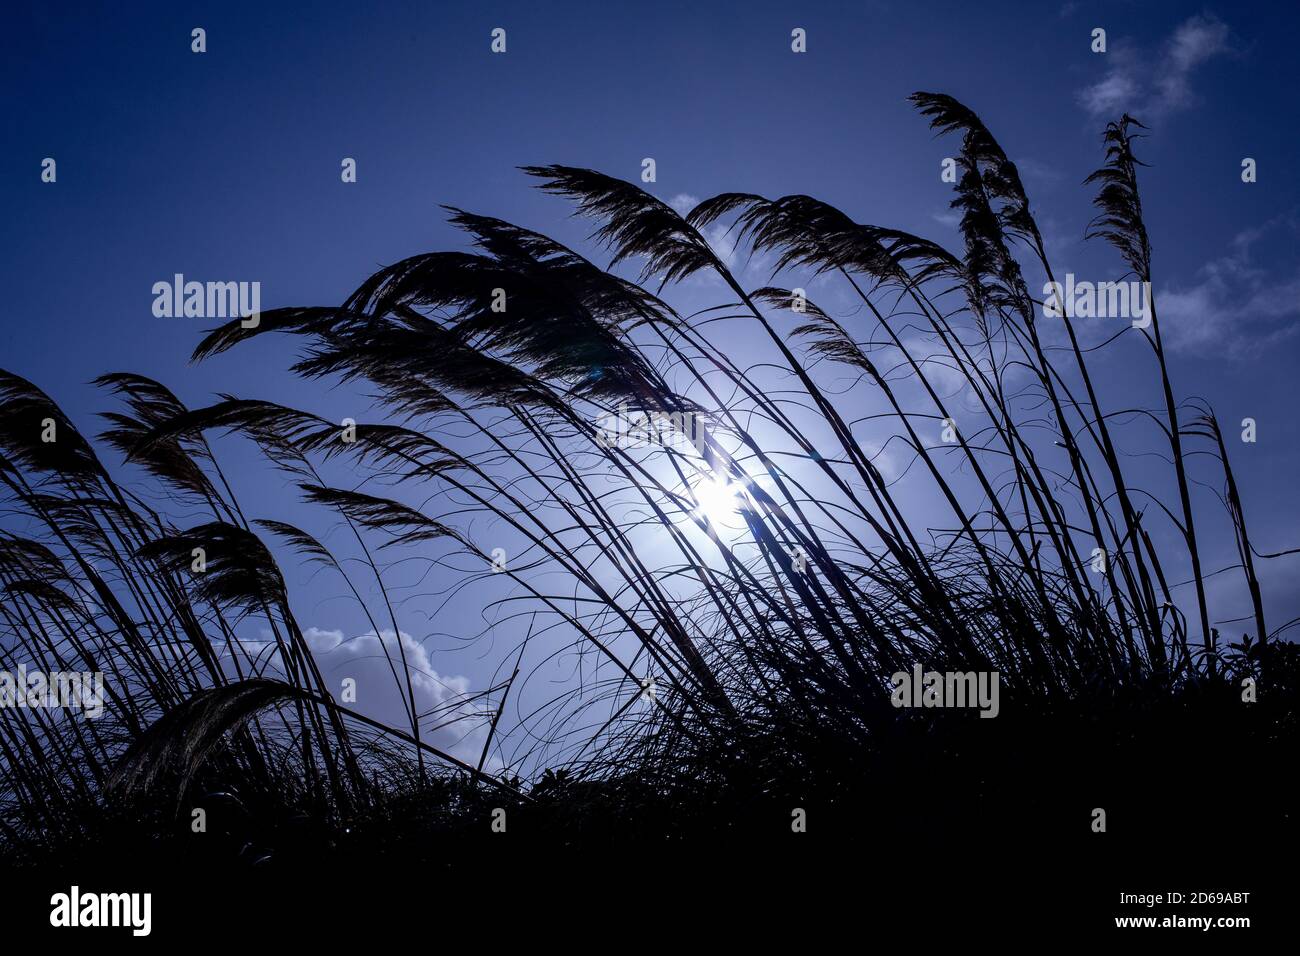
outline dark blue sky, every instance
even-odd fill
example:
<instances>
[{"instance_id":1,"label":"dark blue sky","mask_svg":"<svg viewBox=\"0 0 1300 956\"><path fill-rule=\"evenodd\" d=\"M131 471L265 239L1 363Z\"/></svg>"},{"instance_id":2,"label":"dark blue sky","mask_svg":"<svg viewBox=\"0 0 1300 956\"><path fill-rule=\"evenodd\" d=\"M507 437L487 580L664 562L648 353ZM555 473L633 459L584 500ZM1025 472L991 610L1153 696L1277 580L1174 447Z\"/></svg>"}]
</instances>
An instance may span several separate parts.
<instances>
[{"instance_id":1,"label":"dark blue sky","mask_svg":"<svg viewBox=\"0 0 1300 956\"><path fill-rule=\"evenodd\" d=\"M1100 163L1099 129L1126 108L1153 127L1142 145L1144 202L1155 249L1155 288L1168 329L1178 392L1206 396L1234 436L1243 416L1259 420L1259 443L1231 446L1259 548L1269 551L1300 545L1300 435L1295 400L1300 296L1295 118L1297 7L1294 3L672 3L321 3L295 10L265 3L50 5L7 11L0 67L1 156L0 365L38 382L83 423L107 402L85 383L106 370L134 370L159 378L196 406L220 391L299 402L343 416L351 401L286 379L287 346L267 342L192 368L186 361L207 321L153 317L151 285L180 271L190 278L261 281L263 306L337 303L377 266L419 252L460 246L438 203L504 217L578 244L588 230L514 168L525 163L568 163L635 179L643 156L657 160L656 193L669 200L733 191L816 194L864 221L908 229L957 246L938 163L957 146L934 138L904 100L915 89L950 92L976 109L1018 163L1060 270L1119 277L1112 251L1081 239L1091 212L1082 179ZM1273 625L1295 615L1294 565L1277 560L1263 571ZM1145 356L1120 354L1102 376L1117 403L1151 371ZM440 669L484 682L486 664L461 656ZM309 605L303 623L354 629ZM489 31L507 29L508 53L489 52ZM791 28L807 29L808 53L790 53ZM357 159L358 183L340 183L341 158ZM1241 183L1242 157L1258 160L1258 183ZM191 53L191 28L206 28L208 53ZM1089 51L1092 28L1107 29L1107 54ZM57 159L57 184L40 182L42 158ZM253 461L246 447L228 452L237 463Z\"/></svg>"}]
</instances>

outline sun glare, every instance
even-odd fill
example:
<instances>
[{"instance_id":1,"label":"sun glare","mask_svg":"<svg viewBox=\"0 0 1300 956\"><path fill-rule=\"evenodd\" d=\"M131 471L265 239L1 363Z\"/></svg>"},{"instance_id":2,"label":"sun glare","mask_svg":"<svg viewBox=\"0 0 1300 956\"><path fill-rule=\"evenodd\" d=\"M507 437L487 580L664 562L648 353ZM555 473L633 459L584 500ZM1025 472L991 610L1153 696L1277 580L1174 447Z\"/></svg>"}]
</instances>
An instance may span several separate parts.
<instances>
[{"instance_id":1,"label":"sun glare","mask_svg":"<svg viewBox=\"0 0 1300 956\"><path fill-rule=\"evenodd\" d=\"M743 489L740 484L720 477L708 477L694 486L694 494L698 504L695 514L706 519L716 526L732 527L737 519L737 514L743 504Z\"/></svg>"}]
</instances>

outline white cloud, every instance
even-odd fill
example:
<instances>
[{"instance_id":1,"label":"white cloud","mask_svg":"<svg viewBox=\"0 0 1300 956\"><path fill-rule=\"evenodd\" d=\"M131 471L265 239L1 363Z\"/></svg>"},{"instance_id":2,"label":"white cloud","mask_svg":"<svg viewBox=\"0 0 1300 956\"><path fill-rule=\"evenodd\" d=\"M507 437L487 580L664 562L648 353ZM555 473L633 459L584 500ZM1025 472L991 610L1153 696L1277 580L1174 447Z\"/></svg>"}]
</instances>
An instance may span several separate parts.
<instances>
[{"instance_id":1,"label":"white cloud","mask_svg":"<svg viewBox=\"0 0 1300 956\"><path fill-rule=\"evenodd\" d=\"M310 627L302 632L327 686L339 702L365 716L409 733L410 725L405 703L407 693L400 655L403 650L409 666L417 713L421 714L421 739L473 765L478 761L487 732L486 704L466 701L471 687L468 677L438 673L426 647L403 631L400 648L392 630L383 630L378 636L372 631L347 639L342 631ZM356 680L356 702L342 701L342 682L346 677ZM255 642L245 642L245 648L252 657L264 649ZM264 658L272 669L279 670L278 651ZM385 652L391 657L402 684L395 682Z\"/></svg>"},{"instance_id":2,"label":"white cloud","mask_svg":"<svg viewBox=\"0 0 1300 956\"><path fill-rule=\"evenodd\" d=\"M1230 34L1227 25L1211 15L1195 15L1180 24L1158 52L1143 51L1129 45L1113 43L1106 55L1106 73L1101 79L1077 93L1079 102L1091 116L1112 118L1125 110L1143 119L1162 116L1190 106L1194 101L1190 80L1196 69L1212 58L1230 52Z\"/></svg>"},{"instance_id":3,"label":"white cloud","mask_svg":"<svg viewBox=\"0 0 1300 956\"><path fill-rule=\"evenodd\" d=\"M713 251L723 263L729 271L735 271L737 264L737 247L735 230L729 228L721 223L715 223L703 229L701 233Z\"/></svg>"},{"instance_id":4,"label":"white cloud","mask_svg":"<svg viewBox=\"0 0 1300 956\"><path fill-rule=\"evenodd\" d=\"M1079 94L1080 103L1091 116L1107 116L1123 112L1125 108L1136 109L1133 104L1138 97L1140 85L1134 75L1136 71L1132 64L1136 59L1122 50L1116 50L1107 55L1111 57L1108 73L1097 83L1082 90Z\"/></svg>"},{"instance_id":5,"label":"white cloud","mask_svg":"<svg viewBox=\"0 0 1300 956\"><path fill-rule=\"evenodd\" d=\"M668 200L668 204L681 215L684 216L690 212L700 201L698 197L687 193L679 193Z\"/></svg>"},{"instance_id":6,"label":"white cloud","mask_svg":"<svg viewBox=\"0 0 1300 956\"><path fill-rule=\"evenodd\" d=\"M1173 349L1192 352L1203 349L1240 358L1257 354L1300 331L1300 324L1277 322L1300 314L1300 271L1279 281L1253 261L1252 248L1263 236L1278 228L1294 235L1296 223L1278 218L1259 228L1245 231L1234 237L1231 252L1202 266L1194 283L1182 286L1172 285L1157 290L1155 299L1164 339Z\"/></svg>"}]
</instances>

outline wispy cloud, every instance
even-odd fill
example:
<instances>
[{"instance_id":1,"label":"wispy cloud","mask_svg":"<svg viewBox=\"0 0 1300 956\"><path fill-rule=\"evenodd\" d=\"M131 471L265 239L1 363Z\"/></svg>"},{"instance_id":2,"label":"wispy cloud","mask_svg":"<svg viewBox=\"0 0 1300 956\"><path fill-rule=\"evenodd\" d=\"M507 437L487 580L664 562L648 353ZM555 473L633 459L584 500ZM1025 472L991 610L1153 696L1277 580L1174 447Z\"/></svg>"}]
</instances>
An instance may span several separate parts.
<instances>
[{"instance_id":1,"label":"wispy cloud","mask_svg":"<svg viewBox=\"0 0 1300 956\"><path fill-rule=\"evenodd\" d=\"M949 209L939 212L935 212L931 214L931 218L937 223L951 229L956 229L959 225L961 221L961 214L954 210Z\"/></svg>"},{"instance_id":2,"label":"wispy cloud","mask_svg":"<svg viewBox=\"0 0 1300 956\"><path fill-rule=\"evenodd\" d=\"M1064 178L1064 171L1054 166L1031 157L1022 157L1014 160L1024 182L1046 186L1054 185Z\"/></svg>"},{"instance_id":3,"label":"wispy cloud","mask_svg":"<svg viewBox=\"0 0 1300 956\"><path fill-rule=\"evenodd\" d=\"M1300 332L1300 323L1279 321L1300 315L1300 270L1281 279L1255 262L1252 250L1265 235L1284 229L1294 243L1297 224L1293 218L1278 218L1258 228L1242 232L1234 238L1231 251L1198 269L1197 282L1184 286L1172 285L1156 291L1156 303L1164 336L1173 349L1186 352L1207 350L1240 358L1256 355Z\"/></svg>"},{"instance_id":4,"label":"wispy cloud","mask_svg":"<svg viewBox=\"0 0 1300 956\"><path fill-rule=\"evenodd\" d=\"M1164 116L1190 106L1195 100L1191 85L1192 75L1205 62L1231 51L1230 32L1226 24L1212 14L1192 16L1177 27L1172 35L1157 51L1145 50L1123 42L1113 42L1105 56L1107 63L1105 76L1078 92L1078 101L1090 115L1109 117L1126 110L1142 118Z\"/></svg>"}]
</instances>

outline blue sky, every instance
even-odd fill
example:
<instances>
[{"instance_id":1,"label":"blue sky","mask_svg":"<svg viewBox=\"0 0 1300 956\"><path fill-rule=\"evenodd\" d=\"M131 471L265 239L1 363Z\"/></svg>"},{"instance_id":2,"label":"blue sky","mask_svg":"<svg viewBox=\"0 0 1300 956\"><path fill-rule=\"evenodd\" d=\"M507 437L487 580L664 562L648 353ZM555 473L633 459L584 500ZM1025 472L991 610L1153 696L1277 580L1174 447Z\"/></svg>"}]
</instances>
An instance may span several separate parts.
<instances>
[{"instance_id":1,"label":"blue sky","mask_svg":"<svg viewBox=\"0 0 1300 956\"><path fill-rule=\"evenodd\" d=\"M1018 164L1060 270L1116 279L1121 271L1110 248L1081 239L1092 210L1081 180L1100 163L1099 129L1125 109L1152 127L1141 147L1145 210L1155 249L1154 284L1181 394L1205 396L1229 428L1247 415L1259 421L1259 442L1231 446L1259 549L1270 552L1300 545L1300 430L1294 405L1300 305L1300 189L1294 176L1296 64L1293 47L1300 11L1294 4L1068 3L354 3L324 2L302 11L259 3L40 6L8 11L0 73L6 148L1 153L0 365L37 382L88 428L107 401L85 384L107 370L133 370L159 378L195 406L219 391L296 402L342 417L356 400L287 379L288 345L266 342L195 367L186 363L206 321L153 317L151 285L172 276L261 281L263 306L337 303L379 265L463 241L443 220L439 202L511 219L580 246L587 230L560 201L532 190L517 165L565 162L635 179L645 156L657 160L656 194L680 204L725 191L816 194L862 221L898 227L958 246L938 165L956 146L934 138L904 99L914 89L950 92L977 110ZM458 645L469 629L443 616L432 639L412 625L434 668L483 687L498 656ZM1263 570L1273 625L1300 614L1294 563L1279 559ZM1149 383L1149 361L1133 351L1117 355L1102 378L1117 405ZM303 624L355 635L362 624L304 581ZM245 477L254 512L274 514L290 491L272 479ZM262 474L251 449L236 443L225 452L236 475ZM489 52L492 28L507 29L508 53ZM358 182L340 183L341 158L357 159ZM791 54L790 31L806 29L808 53ZM1241 182L1242 158L1258 161L1258 183ZM207 53L190 52L192 28L207 30ZM57 183L40 182L43 158L57 159ZM1090 52L1092 29L1107 30L1107 53Z\"/></svg>"}]
</instances>

